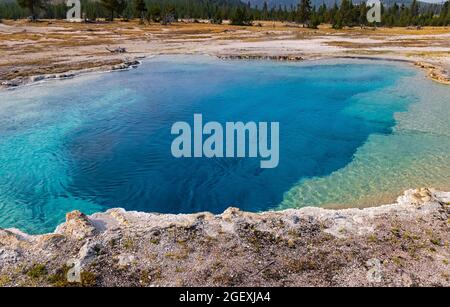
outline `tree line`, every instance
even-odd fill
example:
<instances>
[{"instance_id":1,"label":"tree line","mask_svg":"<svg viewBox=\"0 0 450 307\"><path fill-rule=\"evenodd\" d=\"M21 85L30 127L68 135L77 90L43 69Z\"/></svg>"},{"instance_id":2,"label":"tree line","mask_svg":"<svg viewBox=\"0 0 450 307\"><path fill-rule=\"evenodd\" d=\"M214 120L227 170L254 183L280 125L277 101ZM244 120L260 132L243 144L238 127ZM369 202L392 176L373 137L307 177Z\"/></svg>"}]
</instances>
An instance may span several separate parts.
<instances>
[{"instance_id":1,"label":"tree line","mask_svg":"<svg viewBox=\"0 0 450 307\"><path fill-rule=\"evenodd\" d=\"M354 4L351 0L342 0L340 4L335 3L331 8L323 4L317 7L312 5L310 0L301 0L297 6L281 6L269 8L267 3L260 7L245 4L237 0L103 0L97 1L81 0L83 17L89 20L95 20L101 17L110 20L117 18L124 20L140 18L142 22L159 22L164 24L175 22L180 18L196 20L206 19L213 23L221 24L223 20L230 20L233 25L251 25L254 20L262 20L294 22L306 27L315 28L322 23L330 24L335 28L362 26L371 26L366 17L369 9L365 3ZM450 25L450 6L448 1L444 4L424 4L413 0L410 5L400 4L395 4L388 6L381 6L381 22L375 25L379 26L443 26ZM0 3L0 19L38 18L61 19L65 18L67 9L64 3L55 4L44 0L17 0L12 2Z\"/></svg>"},{"instance_id":2,"label":"tree line","mask_svg":"<svg viewBox=\"0 0 450 307\"><path fill-rule=\"evenodd\" d=\"M353 4L351 0L342 0L340 6L335 3L332 7L328 7L324 4L318 7L311 7L310 0L300 0L299 8L296 11L293 20L313 28L320 24L325 23L331 24L335 28L376 25L389 27L396 26L404 27L409 26L443 26L450 25L450 8L448 0L445 4L429 4L423 3L413 0L409 6L395 3L390 6L385 6L381 3L381 23L372 24L368 22L367 13L370 8L365 3Z\"/></svg>"}]
</instances>

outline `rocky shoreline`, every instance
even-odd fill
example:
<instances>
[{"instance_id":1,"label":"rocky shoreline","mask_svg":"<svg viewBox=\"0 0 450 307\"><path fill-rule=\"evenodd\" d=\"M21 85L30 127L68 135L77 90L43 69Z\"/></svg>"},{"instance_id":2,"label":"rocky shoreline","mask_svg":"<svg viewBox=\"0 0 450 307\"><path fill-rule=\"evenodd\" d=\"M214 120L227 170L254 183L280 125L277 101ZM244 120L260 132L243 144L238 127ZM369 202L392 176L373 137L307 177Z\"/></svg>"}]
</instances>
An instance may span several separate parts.
<instances>
[{"instance_id":1,"label":"rocky shoreline","mask_svg":"<svg viewBox=\"0 0 450 307\"><path fill-rule=\"evenodd\" d=\"M448 72L443 68L429 63L423 62L415 62L414 64L419 67L423 69L427 72L427 76L431 79L439 83L443 84L450 85L450 72Z\"/></svg>"},{"instance_id":2,"label":"rocky shoreline","mask_svg":"<svg viewBox=\"0 0 450 307\"><path fill-rule=\"evenodd\" d=\"M63 73L53 73L37 75L33 75L24 77L20 77L5 81L0 83L0 88L15 88L21 86L28 85L44 81L59 80L69 79L81 75L96 72L104 72L121 71L136 68L141 64L141 61L134 59L128 59L112 64L101 62L96 66L91 68L76 70L68 70Z\"/></svg>"},{"instance_id":3,"label":"rocky shoreline","mask_svg":"<svg viewBox=\"0 0 450 307\"><path fill-rule=\"evenodd\" d=\"M122 209L114 209L88 216L76 211L67 214L66 221L51 234L29 235L14 229L0 229L0 286L450 286L450 218L450 193L427 189L407 190L394 204L362 209L335 210L311 207L274 212L250 213L231 208L219 215L204 213L177 215L128 212Z\"/></svg>"}]
</instances>

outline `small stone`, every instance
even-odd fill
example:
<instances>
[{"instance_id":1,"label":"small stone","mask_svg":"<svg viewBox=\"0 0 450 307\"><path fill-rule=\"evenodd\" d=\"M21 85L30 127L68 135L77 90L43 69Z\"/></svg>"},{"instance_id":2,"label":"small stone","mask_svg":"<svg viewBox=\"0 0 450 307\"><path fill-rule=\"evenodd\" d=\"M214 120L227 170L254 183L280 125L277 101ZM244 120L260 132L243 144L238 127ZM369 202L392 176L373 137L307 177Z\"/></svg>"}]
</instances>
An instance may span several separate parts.
<instances>
[{"instance_id":1,"label":"small stone","mask_svg":"<svg viewBox=\"0 0 450 307\"><path fill-rule=\"evenodd\" d=\"M376 258L371 258L373 259L369 259L366 263L366 265L369 269L366 275L368 281L371 282L376 283L380 283L382 280L382 265L380 260Z\"/></svg>"},{"instance_id":2,"label":"small stone","mask_svg":"<svg viewBox=\"0 0 450 307\"><path fill-rule=\"evenodd\" d=\"M240 210L238 208L232 207L228 207L222 214L222 219L225 220L231 220L231 218L239 214Z\"/></svg>"},{"instance_id":3,"label":"small stone","mask_svg":"<svg viewBox=\"0 0 450 307\"><path fill-rule=\"evenodd\" d=\"M30 77L30 81L33 82L37 82L45 79L45 76L43 75L36 75L38 76L34 76Z\"/></svg>"},{"instance_id":4,"label":"small stone","mask_svg":"<svg viewBox=\"0 0 450 307\"><path fill-rule=\"evenodd\" d=\"M292 239L289 239L287 243L289 248L291 248L295 247L295 240L291 238Z\"/></svg>"},{"instance_id":5,"label":"small stone","mask_svg":"<svg viewBox=\"0 0 450 307\"><path fill-rule=\"evenodd\" d=\"M94 234L95 228L91 223L86 215L77 210L71 212L66 214L66 223L62 224L56 229L56 233L63 234L76 239L83 239Z\"/></svg>"},{"instance_id":6,"label":"small stone","mask_svg":"<svg viewBox=\"0 0 450 307\"><path fill-rule=\"evenodd\" d=\"M20 85L20 82L16 80L8 80L10 81L5 81L1 83L3 86L10 87L16 87Z\"/></svg>"},{"instance_id":7,"label":"small stone","mask_svg":"<svg viewBox=\"0 0 450 307\"><path fill-rule=\"evenodd\" d=\"M121 267L125 267L131 265L135 260L135 256L127 254L122 254L117 257L118 261L118 265Z\"/></svg>"}]
</instances>

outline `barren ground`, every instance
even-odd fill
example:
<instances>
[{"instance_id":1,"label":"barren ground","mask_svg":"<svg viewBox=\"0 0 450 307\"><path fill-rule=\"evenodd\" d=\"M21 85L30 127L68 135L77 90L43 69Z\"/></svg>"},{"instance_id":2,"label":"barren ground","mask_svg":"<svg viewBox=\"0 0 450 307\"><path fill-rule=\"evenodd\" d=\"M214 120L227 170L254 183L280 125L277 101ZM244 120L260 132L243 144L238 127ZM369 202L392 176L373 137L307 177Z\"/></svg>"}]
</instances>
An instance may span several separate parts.
<instances>
[{"instance_id":1,"label":"barren ground","mask_svg":"<svg viewBox=\"0 0 450 307\"><path fill-rule=\"evenodd\" d=\"M305 59L340 57L361 57L403 60L415 63L427 70L431 78L442 83L450 83L450 27L428 27L421 29L395 28L359 28L335 30L323 25L317 30L301 28L297 25L277 22L257 22L251 27L180 22L165 26L158 24L139 25L138 21L106 23L70 23L63 21L42 21L35 23L21 21L4 21L0 25L0 83L4 86L16 86L38 79L29 77L102 69L108 70L117 65L141 57L162 54L207 54L225 57L233 56L244 57L271 57L286 56L296 60ZM126 53L114 54L108 51L119 46L127 49Z\"/></svg>"},{"instance_id":2,"label":"barren ground","mask_svg":"<svg viewBox=\"0 0 450 307\"><path fill-rule=\"evenodd\" d=\"M450 286L449 243L450 215L450 193L423 189L407 191L395 204L371 208L336 210L313 208L292 209L278 212L250 213L231 208L220 215L205 213L182 215L164 215L126 211L122 209L113 209L87 217L77 211L67 214L67 220L52 234L30 236L13 229L0 231L0 286L294 286Z\"/></svg>"}]
</instances>

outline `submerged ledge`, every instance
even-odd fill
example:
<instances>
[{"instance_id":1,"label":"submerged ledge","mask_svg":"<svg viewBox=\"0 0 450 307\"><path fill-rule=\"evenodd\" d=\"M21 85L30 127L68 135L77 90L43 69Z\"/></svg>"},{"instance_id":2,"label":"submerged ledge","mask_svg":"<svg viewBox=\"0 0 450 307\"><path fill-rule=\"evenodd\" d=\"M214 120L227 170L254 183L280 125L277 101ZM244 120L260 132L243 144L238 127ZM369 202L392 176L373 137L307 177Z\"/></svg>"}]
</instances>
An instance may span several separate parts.
<instances>
[{"instance_id":1,"label":"submerged ledge","mask_svg":"<svg viewBox=\"0 0 450 307\"><path fill-rule=\"evenodd\" d=\"M57 227L54 233L41 235L29 235L15 229L0 229L0 286L236 286L450 286L450 219L450 193L426 188L406 191L394 204L368 208L335 210L312 207L272 212L252 213L230 208L220 215L208 213L186 214L160 214L129 211L118 208L87 216L77 211L66 214L66 222Z\"/></svg>"},{"instance_id":2,"label":"submerged ledge","mask_svg":"<svg viewBox=\"0 0 450 307\"><path fill-rule=\"evenodd\" d=\"M400 57L400 58L385 56L374 56L353 54L355 55L324 55L319 58L324 59L344 59L367 60L374 60L412 64L420 68L426 72L428 78L436 82L447 85L450 85L450 73L443 68L425 61L418 61ZM263 54L253 54L241 53L239 54L233 54L217 55L218 59L233 60L265 60L282 61L295 62L312 60L318 58L305 58L301 56L293 54L277 54L273 55Z\"/></svg>"}]
</instances>

